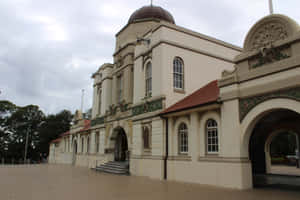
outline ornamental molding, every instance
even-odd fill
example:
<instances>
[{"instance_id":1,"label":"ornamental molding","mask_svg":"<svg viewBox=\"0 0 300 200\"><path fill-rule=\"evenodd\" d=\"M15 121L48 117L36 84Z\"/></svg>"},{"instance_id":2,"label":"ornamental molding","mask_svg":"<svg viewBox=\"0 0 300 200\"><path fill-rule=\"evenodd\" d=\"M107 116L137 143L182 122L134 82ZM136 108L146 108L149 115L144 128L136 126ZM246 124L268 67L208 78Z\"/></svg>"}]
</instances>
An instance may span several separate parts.
<instances>
[{"instance_id":1,"label":"ornamental molding","mask_svg":"<svg viewBox=\"0 0 300 200\"><path fill-rule=\"evenodd\" d=\"M271 99L278 98L285 98L292 99L298 101L300 101L300 87L295 87L297 88L293 88L282 90L280 90L255 96L239 99L239 114L240 122L242 122L242 121L245 117L254 107L263 102Z\"/></svg>"},{"instance_id":2,"label":"ornamental molding","mask_svg":"<svg viewBox=\"0 0 300 200\"><path fill-rule=\"evenodd\" d=\"M286 59L291 57L291 49L289 45L287 45L282 47L274 48L271 44L271 46L267 48L267 47L261 49L259 53L248 61L249 63L250 69L256 68L271 63L276 62L281 60Z\"/></svg>"},{"instance_id":3,"label":"ornamental molding","mask_svg":"<svg viewBox=\"0 0 300 200\"><path fill-rule=\"evenodd\" d=\"M262 48L270 47L275 42L281 40L283 40L289 37L289 34L287 30L286 25L281 22L277 21L273 21L262 25L259 27L253 35L248 48L249 48L250 51L254 50L258 50Z\"/></svg>"}]
</instances>

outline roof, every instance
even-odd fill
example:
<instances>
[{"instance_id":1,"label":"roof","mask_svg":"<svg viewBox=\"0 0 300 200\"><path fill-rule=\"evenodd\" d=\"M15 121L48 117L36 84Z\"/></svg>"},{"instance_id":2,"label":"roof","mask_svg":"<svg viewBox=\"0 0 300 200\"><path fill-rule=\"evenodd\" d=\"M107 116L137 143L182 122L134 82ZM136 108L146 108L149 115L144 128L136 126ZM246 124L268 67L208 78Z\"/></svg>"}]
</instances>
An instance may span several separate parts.
<instances>
[{"instance_id":1,"label":"roof","mask_svg":"<svg viewBox=\"0 0 300 200\"><path fill-rule=\"evenodd\" d=\"M190 95L179 101L166 109L161 113L159 114L164 115L170 113L176 112L204 105L215 102L217 102L219 96L219 92L218 81L214 80L203 87L199 89Z\"/></svg>"},{"instance_id":2,"label":"roof","mask_svg":"<svg viewBox=\"0 0 300 200\"><path fill-rule=\"evenodd\" d=\"M60 136L62 137L70 135L70 131L68 131L66 132L61 134Z\"/></svg>"},{"instance_id":3,"label":"roof","mask_svg":"<svg viewBox=\"0 0 300 200\"><path fill-rule=\"evenodd\" d=\"M84 120L84 127L78 131L81 132L88 131L90 128L91 120Z\"/></svg>"},{"instance_id":4,"label":"roof","mask_svg":"<svg viewBox=\"0 0 300 200\"><path fill-rule=\"evenodd\" d=\"M175 21L172 15L166 10L161 7L157 6L149 5L151 6L145 6L137 10L131 15L129 20L128 23L132 23L140 20L152 18L163 20L173 24L175 24Z\"/></svg>"},{"instance_id":5,"label":"roof","mask_svg":"<svg viewBox=\"0 0 300 200\"><path fill-rule=\"evenodd\" d=\"M53 140L49 143L56 143L60 142L62 138L61 137L54 140Z\"/></svg>"}]
</instances>

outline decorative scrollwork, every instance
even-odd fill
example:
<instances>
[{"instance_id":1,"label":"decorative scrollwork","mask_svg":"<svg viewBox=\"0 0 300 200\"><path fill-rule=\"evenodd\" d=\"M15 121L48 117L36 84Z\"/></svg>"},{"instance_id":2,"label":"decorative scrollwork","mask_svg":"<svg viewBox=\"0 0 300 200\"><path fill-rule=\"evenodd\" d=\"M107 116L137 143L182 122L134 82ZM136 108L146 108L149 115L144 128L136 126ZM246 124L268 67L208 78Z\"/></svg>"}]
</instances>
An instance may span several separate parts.
<instances>
[{"instance_id":1,"label":"decorative scrollwork","mask_svg":"<svg viewBox=\"0 0 300 200\"><path fill-rule=\"evenodd\" d=\"M260 49L266 47L270 47L275 41L282 40L286 39L288 37L288 33L284 24L277 22L271 22L273 23L269 23L265 24L260 28L256 31L252 38L253 38L250 44L250 50L255 50Z\"/></svg>"}]
</instances>

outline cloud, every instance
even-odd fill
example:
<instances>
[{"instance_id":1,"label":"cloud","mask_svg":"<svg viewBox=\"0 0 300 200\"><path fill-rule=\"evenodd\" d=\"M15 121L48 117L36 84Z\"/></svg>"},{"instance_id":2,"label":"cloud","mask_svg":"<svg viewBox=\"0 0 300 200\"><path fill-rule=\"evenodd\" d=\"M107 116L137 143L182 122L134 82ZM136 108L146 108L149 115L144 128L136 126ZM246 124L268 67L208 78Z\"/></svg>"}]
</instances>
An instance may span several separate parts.
<instances>
[{"instance_id":1,"label":"cloud","mask_svg":"<svg viewBox=\"0 0 300 200\"><path fill-rule=\"evenodd\" d=\"M115 35L127 22L131 14L137 9L150 2L147 1L95 0L83 1L75 0L71 2L64 0L41 0L37 1L25 0L1 0L0 5L0 88L1 92L0 99L7 99L18 105L37 104L45 113L54 113L64 109L74 110L80 108L81 94L81 89L85 89L85 109L90 108L92 103L92 87L93 81L90 77L98 68L102 64L113 60L112 56L115 45ZM268 14L268 1L254 0L237 1L233 0L187 1L169 0L167 1L154 1L154 3L164 7L172 13L178 25L237 45L242 46L244 38L251 26L259 19ZM275 11L284 13L296 19L300 18L298 10L299 5L298 1L274 1Z\"/></svg>"}]
</instances>

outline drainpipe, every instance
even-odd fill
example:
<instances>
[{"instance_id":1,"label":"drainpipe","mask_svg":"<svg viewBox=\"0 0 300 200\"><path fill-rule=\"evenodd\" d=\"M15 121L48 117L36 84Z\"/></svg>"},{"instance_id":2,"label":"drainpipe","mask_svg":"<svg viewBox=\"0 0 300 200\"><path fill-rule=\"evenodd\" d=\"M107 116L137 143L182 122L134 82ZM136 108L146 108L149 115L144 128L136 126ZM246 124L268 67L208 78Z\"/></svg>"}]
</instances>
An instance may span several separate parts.
<instances>
[{"instance_id":1,"label":"drainpipe","mask_svg":"<svg viewBox=\"0 0 300 200\"><path fill-rule=\"evenodd\" d=\"M165 118L166 122L166 146L165 144L166 148L165 151L164 166L164 179L167 180L167 168L168 152L168 118Z\"/></svg>"}]
</instances>

